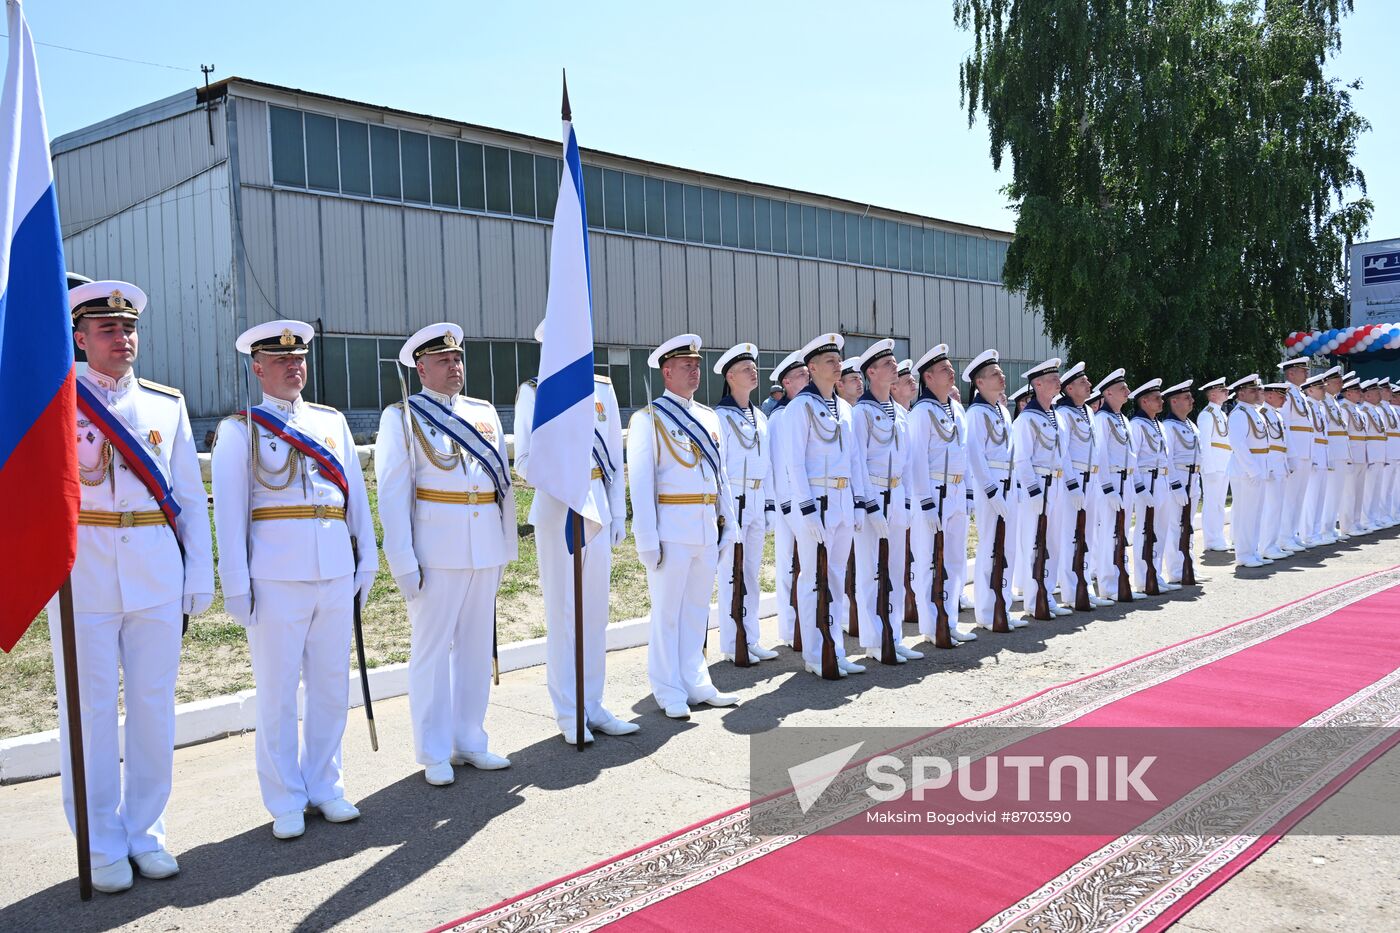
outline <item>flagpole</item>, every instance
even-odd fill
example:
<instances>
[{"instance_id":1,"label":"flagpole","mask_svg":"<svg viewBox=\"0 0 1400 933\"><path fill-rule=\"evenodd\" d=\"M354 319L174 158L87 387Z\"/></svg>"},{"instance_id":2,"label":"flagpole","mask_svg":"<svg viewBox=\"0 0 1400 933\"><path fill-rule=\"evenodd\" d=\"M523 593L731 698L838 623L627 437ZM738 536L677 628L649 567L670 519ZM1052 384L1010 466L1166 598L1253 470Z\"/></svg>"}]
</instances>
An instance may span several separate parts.
<instances>
[{"instance_id":1,"label":"flagpole","mask_svg":"<svg viewBox=\"0 0 1400 933\"><path fill-rule=\"evenodd\" d=\"M89 835L85 766L83 751L82 725L71 577L71 573L64 581L59 592L59 607L64 673L65 704L67 716L70 768L70 782L73 801L79 876L80 898L84 901L90 900L93 892Z\"/></svg>"},{"instance_id":2,"label":"flagpole","mask_svg":"<svg viewBox=\"0 0 1400 933\"><path fill-rule=\"evenodd\" d=\"M584 638L582 560L583 542L582 515L571 510L569 514L573 564L574 590L575 689L576 701L576 749L583 752L585 746L584 736L585 722L584 675L583 642Z\"/></svg>"}]
</instances>

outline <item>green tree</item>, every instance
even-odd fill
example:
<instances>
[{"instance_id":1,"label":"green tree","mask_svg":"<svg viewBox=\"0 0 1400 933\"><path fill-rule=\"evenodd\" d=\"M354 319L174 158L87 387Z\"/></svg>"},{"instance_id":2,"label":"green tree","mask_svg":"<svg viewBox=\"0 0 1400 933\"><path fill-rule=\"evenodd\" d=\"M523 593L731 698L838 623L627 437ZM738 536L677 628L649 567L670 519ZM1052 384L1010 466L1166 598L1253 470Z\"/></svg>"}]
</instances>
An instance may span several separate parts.
<instances>
[{"instance_id":1,"label":"green tree","mask_svg":"<svg viewBox=\"0 0 1400 933\"><path fill-rule=\"evenodd\" d=\"M1353 163L1356 139L1369 125L1353 108L1350 93L1359 83L1343 84L1324 73L1328 55L1340 48L1340 19L1353 5L1347 0L954 0L954 22L974 35L973 49L960 68L961 93L971 126L980 112L987 120L994 165L1009 151L1013 178L1005 189L1019 215L1003 278L1043 311L1049 335L1097 372L1124 365L1133 379L1160 376L1168 381L1272 371L1288 331L1336 325L1344 314L1341 288L1345 245L1364 231L1372 209L1362 173Z\"/></svg>"}]
</instances>

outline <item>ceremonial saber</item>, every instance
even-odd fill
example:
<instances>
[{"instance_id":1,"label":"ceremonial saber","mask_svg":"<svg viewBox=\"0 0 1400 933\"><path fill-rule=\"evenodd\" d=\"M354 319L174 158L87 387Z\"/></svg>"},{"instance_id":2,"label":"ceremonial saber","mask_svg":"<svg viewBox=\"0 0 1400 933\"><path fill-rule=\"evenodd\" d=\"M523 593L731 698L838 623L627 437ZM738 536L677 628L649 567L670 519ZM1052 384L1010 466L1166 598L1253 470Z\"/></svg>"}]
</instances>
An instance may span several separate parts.
<instances>
[{"instance_id":1,"label":"ceremonial saber","mask_svg":"<svg viewBox=\"0 0 1400 933\"><path fill-rule=\"evenodd\" d=\"M359 668L363 702L369 731L372 750L377 752L379 748L376 725L374 718L363 634L361 601L357 592L353 597L353 627ZM353 563L358 567L358 541L352 535L351 539Z\"/></svg>"}]
</instances>

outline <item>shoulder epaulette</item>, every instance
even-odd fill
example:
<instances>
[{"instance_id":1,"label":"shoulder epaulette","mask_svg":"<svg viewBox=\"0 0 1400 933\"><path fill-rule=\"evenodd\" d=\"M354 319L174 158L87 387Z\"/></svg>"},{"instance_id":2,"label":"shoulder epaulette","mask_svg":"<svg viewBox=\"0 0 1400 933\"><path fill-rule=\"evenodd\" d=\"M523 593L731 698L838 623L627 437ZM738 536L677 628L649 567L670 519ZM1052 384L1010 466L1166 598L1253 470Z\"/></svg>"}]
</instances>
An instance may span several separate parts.
<instances>
[{"instance_id":1,"label":"shoulder epaulette","mask_svg":"<svg viewBox=\"0 0 1400 933\"><path fill-rule=\"evenodd\" d=\"M611 384L611 380L610 377L601 375L595 373L594 378L596 382L607 384Z\"/></svg>"},{"instance_id":2,"label":"shoulder epaulette","mask_svg":"<svg viewBox=\"0 0 1400 933\"><path fill-rule=\"evenodd\" d=\"M482 404L490 405L491 403L487 400L463 395L462 397L467 401Z\"/></svg>"},{"instance_id":3,"label":"shoulder epaulette","mask_svg":"<svg viewBox=\"0 0 1400 933\"><path fill-rule=\"evenodd\" d=\"M525 384L532 388L537 388L539 380L535 377L527 379Z\"/></svg>"},{"instance_id":4,"label":"shoulder epaulette","mask_svg":"<svg viewBox=\"0 0 1400 933\"><path fill-rule=\"evenodd\" d=\"M182 398L181 390L143 378L138 378L137 381L143 387L156 392L178 398Z\"/></svg>"},{"instance_id":5,"label":"shoulder epaulette","mask_svg":"<svg viewBox=\"0 0 1400 933\"><path fill-rule=\"evenodd\" d=\"M338 410L330 406L322 404L303 401L308 407L340 414Z\"/></svg>"},{"instance_id":6,"label":"shoulder epaulette","mask_svg":"<svg viewBox=\"0 0 1400 933\"><path fill-rule=\"evenodd\" d=\"M697 402L693 402L693 406L703 410L710 411L715 411L711 407L707 406L702 403Z\"/></svg>"}]
</instances>

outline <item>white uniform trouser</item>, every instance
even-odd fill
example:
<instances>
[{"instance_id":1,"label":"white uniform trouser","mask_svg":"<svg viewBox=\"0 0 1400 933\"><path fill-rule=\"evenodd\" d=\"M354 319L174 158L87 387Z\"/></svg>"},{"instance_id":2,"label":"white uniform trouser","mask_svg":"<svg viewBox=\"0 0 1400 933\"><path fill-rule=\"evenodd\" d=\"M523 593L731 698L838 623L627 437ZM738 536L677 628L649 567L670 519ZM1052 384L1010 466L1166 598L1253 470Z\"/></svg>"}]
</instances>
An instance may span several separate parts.
<instances>
[{"instance_id":1,"label":"white uniform trouser","mask_svg":"<svg viewBox=\"0 0 1400 933\"><path fill-rule=\"evenodd\" d=\"M174 741L174 693L181 648L181 601L129 613L74 613L88 811L89 850L93 867L101 867L140 853L156 851L164 846L163 812L170 794ZM59 715L62 801L71 830L74 826L73 791L68 766L68 714L64 684L63 645L56 598L48 606ZM124 761L118 721L119 666L125 688Z\"/></svg>"},{"instance_id":2,"label":"white uniform trouser","mask_svg":"<svg viewBox=\"0 0 1400 933\"><path fill-rule=\"evenodd\" d=\"M453 752L479 752L488 750L484 723L491 683L491 654L494 602L502 571L500 567L480 569L441 569L428 567L423 569L423 586L418 595L406 603L412 630L409 669L409 699L417 763L427 765L448 761Z\"/></svg>"},{"instance_id":3,"label":"white uniform trouser","mask_svg":"<svg viewBox=\"0 0 1400 933\"><path fill-rule=\"evenodd\" d=\"M1181 549L1182 507L1178 507L1169 492L1162 507L1163 513L1161 549L1162 547L1162 567L1164 579L1174 583L1179 583L1184 569L1184 561ZM1194 508L1194 498L1189 503Z\"/></svg>"},{"instance_id":4,"label":"white uniform trouser","mask_svg":"<svg viewBox=\"0 0 1400 933\"><path fill-rule=\"evenodd\" d=\"M1166 512L1170 505L1168 482L1164 475L1157 476L1154 484L1150 472L1141 477L1145 488L1141 494L1135 494L1133 501L1133 551L1132 568L1134 589L1141 591L1145 587L1147 572L1145 533L1147 526L1147 508L1153 506L1153 528L1155 540L1152 550L1153 568L1159 580L1163 577L1163 555L1168 545L1166 538Z\"/></svg>"},{"instance_id":5,"label":"white uniform trouser","mask_svg":"<svg viewBox=\"0 0 1400 933\"><path fill-rule=\"evenodd\" d=\"M1348 479L1351 469L1350 464L1337 464L1328 468L1325 474L1325 496L1322 507L1321 528L1323 534L1334 537L1340 531L1345 531L1348 526L1343 510Z\"/></svg>"},{"instance_id":6,"label":"white uniform trouser","mask_svg":"<svg viewBox=\"0 0 1400 933\"><path fill-rule=\"evenodd\" d=\"M1281 552L1279 543L1282 513L1284 502L1284 485L1287 478L1271 477L1264 484L1259 524L1259 553L1264 556L1270 556L1270 552L1277 554Z\"/></svg>"},{"instance_id":7,"label":"white uniform trouser","mask_svg":"<svg viewBox=\"0 0 1400 933\"><path fill-rule=\"evenodd\" d=\"M1382 526L1385 522L1383 510L1381 506L1381 492L1386 472L1386 466L1382 463L1369 463L1367 469L1367 493L1366 508L1364 516L1371 525L1378 527Z\"/></svg>"},{"instance_id":8,"label":"white uniform trouser","mask_svg":"<svg viewBox=\"0 0 1400 933\"><path fill-rule=\"evenodd\" d=\"M344 797L341 745L347 716L354 577L350 574L324 581L294 581L252 580L255 623L246 630L257 690L255 749L258 779L265 808L275 817ZM298 685L305 679L304 721L298 737Z\"/></svg>"},{"instance_id":9,"label":"white uniform trouser","mask_svg":"<svg viewBox=\"0 0 1400 933\"><path fill-rule=\"evenodd\" d=\"M975 489L974 512L978 535L974 556L973 585L974 617L979 626L990 628L996 600L992 583L994 543L998 517L989 505L982 489ZM1012 578L1016 552L1015 507L1006 501L1002 487L1001 476L994 472L993 477L997 485L997 497L1007 509L1004 532L1004 554L1006 561L1002 582L1003 597L1009 613L1012 602Z\"/></svg>"},{"instance_id":10,"label":"white uniform trouser","mask_svg":"<svg viewBox=\"0 0 1400 933\"><path fill-rule=\"evenodd\" d=\"M695 546L662 541L661 546L662 561L659 567L647 572L651 599L650 638L648 649L648 674L654 697L661 708L688 703L699 703L717 695L705 663L704 643L709 620L710 602L718 561L718 549L715 545Z\"/></svg>"},{"instance_id":11,"label":"white uniform trouser","mask_svg":"<svg viewBox=\"0 0 1400 933\"><path fill-rule=\"evenodd\" d=\"M854 536L853 546L856 562L856 601L859 625L858 643L861 647L878 653L882 645L884 623L881 617L879 602L880 575L886 576L888 591L886 609L896 643L902 640L903 624L902 619L904 591L902 582L906 556L904 519L907 513L899 507L896 520L898 524L891 523L888 541L888 565L884 568L877 567L881 537L868 525L863 525L862 530ZM892 508L891 517L897 513Z\"/></svg>"},{"instance_id":12,"label":"white uniform trouser","mask_svg":"<svg viewBox=\"0 0 1400 933\"><path fill-rule=\"evenodd\" d=\"M1091 513L1091 517L1097 517L1097 533L1090 538L1094 545L1091 554L1095 575L1099 582L1099 595L1110 598L1117 598L1119 587L1119 573L1114 561L1117 545L1117 526L1119 514L1123 514L1125 536L1132 532L1129 523L1135 494L1130 475L1125 482L1119 471L1111 471L1108 480L1124 502L1126 511L1108 508L1100 486L1099 506L1096 512ZM1131 564L1127 563L1129 558L1125 545L1125 565L1131 574Z\"/></svg>"},{"instance_id":13,"label":"white uniform trouser","mask_svg":"<svg viewBox=\"0 0 1400 933\"><path fill-rule=\"evenodd\" d=\"M775 521L773 525L775 552L775 587L778 610L778 628L780 641L791 645L794 635L796 614L792 606L791 598L793 582L792 568L796 545L791 523L793 516L778 509L771 514Z\"/></svg>"},{"instance_id":14,"label":"white uniform trouser","mask_svg":"<svg viewBox=\"0 0 1400 933\"><path fill-rule=\"evenodd\" d=\"M1381 505L1382 513L1386 518L1388 522L1395 522L1397 514L1397 483L1400 483L1400 461L1391 460L1386 467L1386 479L1383 488L1383 496Z\"/></svg>"},{"instance_id":15,"label":"white uniform trouser","mask_svg":"<svg viewBox=\"0 0 1400 933\"><path fill-rule=\"evenodd\" d=\"M1315 541L1324 533L1322 516L1328 475L1327 470L1310 463L1305 467L1308 478L1306 492L1304 496L1299 525L1299 534L1304 541Z\"/></svg>"},{"instance_id":16,"label":"white uniform trouser","mask_svg":"<svg viewBox=\"0 0 1400 933\"><path fill-rule=\"evenodd\" d=\"M760 638L759 600L760 596L759 572L763 553L765 531L762 519L746 517L746 526L743 530L744 551L742 568L745 591L743 618L747 645L758 646ZM717 573L718 579L719 642L721 653L733 655L736 647L736 627L732 614L734 546L728 542L719 554Z\"/></svg>"},{"instance_id":17,"label":"white uniform trouser","mask_svg":"<svg viewBox=\"0 0 1400 933\"><path fill-rule=\"evenodd\" d=\"M943 592L943 606L949 617L950 630L957 626L960 602L967 575L966 549L968 526L965 486L959 483L949 485L944 511L944 565L947 575L947 584ZM933 590L934 574L933 560L935 538L921 512L916 510L911 536L914 586L919 632L931 641L936 636L936 613ZM962 503L955 509L951 508L951 502Z\"/></svg>"},{"instance_id":18,"label":"white uniform trouser","mask_svg":"<svg viewBox=\"0 0 1400 933\"><path fill-rule=\"evenodd\" d=\"M1347 476L1341 499L1341 505L1343 520L1343 530L1349 534L1357 533L1362 510L1360 506L1364 492L1364 479L1367 466L1363 463L1352 463L1347 469Z\"/></svg>"},{"instance_id":19,"label":"white uniform trouser","mask_svg":"<svg viewBox=\"0 0 1400 933\"><path fill-rule=\"evenodd\" d=\"M1072 607L1075 599L1078 581L1075 565L1075 542L1079 511L1065 507L1059 510L1055 524L1050 528L1051 538L1050 549L1059 554L1058 567L1058 577L1050 581L1051 588L1059 584L1061 602ZM1087 585L1092 593L1093 568L1092 559L1094 530L1090 517L1091 502L1085 485L1081 485L1081 490L1086 492L1085 509L1085 557L1084 572ZM1098 477L1091 477L1090 483L1096 482ZM1083 477L1080 473L1079 478L1083 483Z\"/></svg>"},{"instance_id":20,"label":"white uniform trouser","mask_svg":"<svg viewBox=\"0 0 1400 933\"><path fill-rule=\"evenodd\" d=\"M802 634L802 653L805 663L820 668L823 640L817 625L817 584L815 572L817 565L817 545L806 527L799 527L797 539L800 567L798 586L799 616ZM828 514L825 529L825 540L827 552L827 583L831 595L830 606L830 633L835 643L837 656L842 658L847 654L844 645L845 634L839 621L845 617L846 605L844 594L847 560L852 548L853 526L838 522L833 514Z\"/></svg>"},{"instance_id":21,"label":"white uniform trouser","mask_svg":"<svg viewBox=\"0 0 1400 933\"><path fill-rule=\"evenodd\" d=\"M1261 557L1260 526L1260 514L1263 507L1265 479L1236 476L1231 481L1232 508L1231 515L1231 524L1236 564L1255 561Z\"/></svg>"},{"instance_id":22,"label":"white uniform trouser","mask_svg":"<svg viewBox=\"0 0 1400 933\"><path fill-rule=\"evenodd\" d=\"M1284 480L1283 498L1284 502L1281 518L1280 540L1296 549L1301 546L1302 529L1307 513L1305 508L1311 472L1311 460L1294 459L1288 461L1292 471Z\"/></svg>"},{"instance_id":23,"label":"white uniform trouser","mask_svg":"<svg viewBox=\"0 0 1400 933\"><path fill-rule=\"evenodd\" d=\"M1016 555L1013 561L1015 587L1024 596L1026 612L1032 609L1037 598L1037 584L1034 578L1036 536L1039 518L1043 509L1047 518L1047 558L1044 571L1048 605L1052 611L1059 605L1053 594L1061 560L1068 559L1073 555L1063 555L1056 546L1053 531L1065 506L1064 497L1065 492L1062 478L1040 476L1042 494L1032 497L1022 488L1016 504Z\"/></svg>"},{"instance_id":24,"label":"white uniform trouser","mask_svg":"<svg viewBox=\"0 0 1400 933\"><path fill-rule=\"evenodd\" d=\"M564 542L569 510L560 502L537 498L535 535L547 630L546 682L560 732L572 739L576 730L574 580L573 558ZM604 527L582 548L584 707L586 724L604 722L610 715L602 705L606 660L606 629L609 619L609 597L612 556L609 527ZM458 750L478 750L463 746Z\"/></svg>"},{"instance_id":25,"label":"white uniform trouser","mask_svg":"<svg viewBox=\"0 0 1400 933\"><path fill-rule=\"evenodd\" d=\"M1226 493L1228 488L1228 477L1224 471L1202 474L1202 499L1201 522L1205 548L1213 550L1227 550L1228 544L1224 531Z\"/></svg>"}]
</instances>

